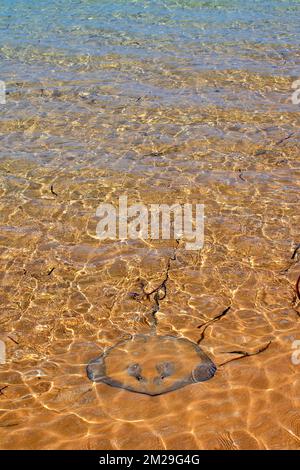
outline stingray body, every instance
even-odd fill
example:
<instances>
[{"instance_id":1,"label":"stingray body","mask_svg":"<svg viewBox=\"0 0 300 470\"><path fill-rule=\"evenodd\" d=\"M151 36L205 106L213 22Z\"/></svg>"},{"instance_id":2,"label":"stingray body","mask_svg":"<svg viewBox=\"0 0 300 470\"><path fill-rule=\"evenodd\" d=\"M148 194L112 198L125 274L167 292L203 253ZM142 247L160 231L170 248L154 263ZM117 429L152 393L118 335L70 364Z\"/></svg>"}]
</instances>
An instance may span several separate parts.
<instances>
[{"instance_id":1,"label":"stingray body","mask_svg":"<svg viewBox=\"0 0 300 470\"><path fill-rule=\"evenodd\" d=\"M105 351L101 356L91 361L87 367L87 374L90 380L99 383L104 383L114 387L122 388L132 392L140 393L152 396L159 395L181 388L189 384L208 380L213 377L216 371L216 366L198 345L182 337L147 335L139 334L119 343Z\"/></svg>"}]
</instances>

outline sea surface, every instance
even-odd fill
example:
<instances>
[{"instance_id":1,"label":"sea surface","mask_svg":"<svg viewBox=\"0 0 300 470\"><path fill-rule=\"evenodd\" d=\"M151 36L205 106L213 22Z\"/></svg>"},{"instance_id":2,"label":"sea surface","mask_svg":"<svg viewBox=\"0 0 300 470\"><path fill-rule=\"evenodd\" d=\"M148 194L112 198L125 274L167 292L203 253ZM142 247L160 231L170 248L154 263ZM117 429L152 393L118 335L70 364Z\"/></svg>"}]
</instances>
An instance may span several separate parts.
<instances>
[{"instance_id":1,"label":"sea surface","mask_svg":"<svg viewBox=\"0 0 300 470\"><path fill-rule=\"evenodd\" d=\"M0 105L0 339L6 346L6 360L0 367L0 449L300 449L300 322L300 294L295 285L300 275L300 199L299 112L294 81L300 79L300 2L280 0L159 1L51 0L0 0L0 79L6 84L6 103ZM198 344L217 366L215 378L158 396L150 396L91 382L86 375L86 364L112 346L137 334L149 334L156 304L156 335L180 337ZM181 240L98 240L96 210L100 203L118 204L119 197L126 195L130 203L156 204L199 203L205 206L205 237L203 249L189 252ZM180 354L181 367L189 367L185 353ZM153 362L159 361L160 351L153 348ZM174 352L175 366L180 357Z\"/></svg>"}]
</instances>

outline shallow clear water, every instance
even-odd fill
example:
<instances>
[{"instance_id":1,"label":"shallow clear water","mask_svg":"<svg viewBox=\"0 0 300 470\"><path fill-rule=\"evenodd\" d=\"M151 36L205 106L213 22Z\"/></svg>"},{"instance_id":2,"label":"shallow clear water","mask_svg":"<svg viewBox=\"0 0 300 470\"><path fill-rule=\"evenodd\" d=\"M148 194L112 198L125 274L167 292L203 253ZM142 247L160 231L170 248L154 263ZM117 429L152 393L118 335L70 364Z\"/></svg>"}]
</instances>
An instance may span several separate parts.
<instances>
[{"instance_id":1,"label":"shallow clear water","mask_svg":"<svg viewBox=\"0 0 300 470\"><path fill-rule=\"evenodd\" d=\"M293 342L300 339L299 326L300 308L295 289L300 267L299 200L299 105L292 104L292 82L300 77L299 35L300 3L295 1L122 1L3 1L0 7L0 79L7 83L6 105L0 105L0 222L1 286L0 340L6 342L7 362L0 367L0 448L169 448L214 448L218 449L299 448L300 436L299 392L300 366L292 362ZM147 296L167 278L165 298L159 303L157 334L180 336L197 342L219 367L214 378L157 397L146 396L90 382L86 376L85 365L105 349L134 334L149 334L149 313L155 304L154 295ZM103 201L115 204L126 193L130 202L155 203L205 203L205 246L199 253L186 251L183 244L172 241L97 241L95 209ZM229 313L205 327L199 327L230 307Z\"/></svg>"}]
</instances>

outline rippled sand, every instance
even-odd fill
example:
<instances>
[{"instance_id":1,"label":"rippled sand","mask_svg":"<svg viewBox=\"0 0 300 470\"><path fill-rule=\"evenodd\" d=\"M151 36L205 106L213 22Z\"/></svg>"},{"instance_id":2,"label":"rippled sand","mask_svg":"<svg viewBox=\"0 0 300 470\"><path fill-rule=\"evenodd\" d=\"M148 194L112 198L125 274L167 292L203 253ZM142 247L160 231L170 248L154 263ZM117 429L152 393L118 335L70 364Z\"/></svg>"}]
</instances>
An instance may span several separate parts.
<instances>
[{"instance_id":1,"label":"rippled sand","mask_svg":"<svg viewBox=\"0 0 300 470\"><path fill-rule=\"evenodd\" d=\"M185 62L165 62L160 68L155 61L109 55L98 64L84 56L78 70L101 73L101 86L91 75L85 83L47 78L31 83L24 70L24 81L11 80L8 84L7 104L1 109L0 214L1 286L0 338L7 344L7 363L0 366L0 449L300 449L300 366L292 363L293 341L299 339L300 306L294 288L300 273L300 232L299 191L300 187L299 128L299 107L291 104L291 76L251 71L251 61L261 60L265 67L284 67L284 58L262 47L248 51L249 70L199 71ZM154 298L131 295L145 287L149 293L165 279L168 266L167 294L157 314L157 334L181 336L195 342L201 340L201 347L219 367L213 379L160 396L150 397L90 382L86 376L86 364L108 347L132 334L148 332L147 314L153 306ZM155 203L205 203L205 245L201 251L186 251L183 243L172 241L99 241L96 237L96 208L102 202L117 204L119 196L127 194L130 202ZM33 66L41 59L50 67L58 62L57 57L35 55L29 50ZM145 81L144 85L125 86L127 73ZM230 306L230 310L219 320L207 323ZM61 57L62 67L71 67L69 60ZM11 60L11 53L6 49L6 60ZM296 64L300 57L294 53L293 59Z\"/></svg>"},{"instance_id":2,"label":"rippled sand","mask_svg":"<svg viewBox=\"0 0 300 470\"><path fill-rule=\"evenodd\" d=\"M299 448L299 367L291 363L292 341L299 338L299 307L295 301L294 285L299 273L298 255L291 259L296 244L299 240L299 164L296 113L256 115L235 109L154 108L130 99L118 111L99 103L84 104L87 113L76 114L63 125L58 114L31 120L12 118L1 124L7 156L1 159L1 337L7 344L8 364L1 366L0 381L4 389L1 396L1 448L23 448L184 448ZM85 364L104 348L135 332L148 331L143 317L151 308L151 299L138 301L129 294L139 289L142 279L150 291L162 282L175 246L176 258L171 264L166 296L157 315L159 333L181 335L196 342L202 330L197 327L232 305L227 315L207 328L201 346L219 364L239 355L227 354L233 351L255 352L271 341L270 347L258 355L241 359L220 367L214 379L159 397L140 396L103 385L92 385L85 376ZM189 252L174 242L100 242L95 237L96 224L95 209L102 200L117 203L117 197L125 192L131 200L147 203L200 202L206 204L205 246L201 252ZM54 104L52 94L49 98L28 96L29 105L43 108ZM22 159L23 147L30 148L32 159ZM60 153L56 139L66 143ZM276 143L293 132L292 136L281 143ZM113 151L119 154L119 158L110 158Z\"/></svg>"}]
</instances>

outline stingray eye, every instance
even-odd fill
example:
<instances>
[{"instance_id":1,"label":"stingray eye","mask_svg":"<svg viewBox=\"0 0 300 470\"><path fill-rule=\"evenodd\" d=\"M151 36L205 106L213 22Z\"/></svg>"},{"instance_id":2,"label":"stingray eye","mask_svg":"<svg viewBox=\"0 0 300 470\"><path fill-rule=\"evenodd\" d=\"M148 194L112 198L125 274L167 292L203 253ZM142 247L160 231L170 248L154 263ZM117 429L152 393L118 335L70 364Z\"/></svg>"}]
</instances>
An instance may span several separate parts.
<instances>
[{"instance_id":1,"label":"stingray eye","mask_svg":"<svg viewBox=\"0 0 300 470\"><path fill-rule=\"evenodd\" d=\"M160 378L163 379L172 375L174 371L174 364L170 362L163 362L158 364L157 364L156 368L159 374L160 374Z\"/></svg>"},{"instance_id":2,"label":"stingray eye","mask_svg":"<svg viewBox=\"0 0 300 470\"><path fill-rule=\"evenodd\" d=\"M134 377L139 381L140 381L144 380L141 374L142 370L139 364L137 363L136 363L128 366L127 371L130 376Z\"/></svg>"}]
</instances>

